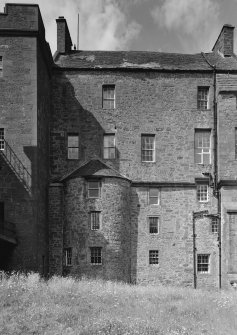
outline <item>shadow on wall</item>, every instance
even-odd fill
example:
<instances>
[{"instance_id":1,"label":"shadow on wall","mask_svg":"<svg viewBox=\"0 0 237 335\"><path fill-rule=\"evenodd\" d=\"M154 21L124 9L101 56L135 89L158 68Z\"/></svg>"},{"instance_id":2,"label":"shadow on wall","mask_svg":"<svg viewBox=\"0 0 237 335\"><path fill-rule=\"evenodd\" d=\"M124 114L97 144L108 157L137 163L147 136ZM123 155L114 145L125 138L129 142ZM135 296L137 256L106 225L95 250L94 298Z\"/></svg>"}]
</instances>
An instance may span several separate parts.
<instances>
[{"instance_id":1,"label":"shadow on wall","mask_svg":"<svg viewBox=\"0 0 237 335\"><path fill-rule=\"evenodd\" d=\"M36 146L24 146L24 152L30 161L31 163L31 181L32 195L35 196L38 188L37 185L37 156L38 150Z\"/></svg>"},{"instance_id":2,"label":"shadow on wall","mask_svg":"<svg viewBox=\"0 0 237 335\"><path fill-rule=\"evenodd\" d=\"M98 102L101 97L95 97L95 94L90 93L89 83L76 89L65 74L57 73L53 82L53 100L52 104L53 112L51 115L50 126L51 131L50 138L50 155L51 177L55 178L59 178L68 173L90 159L98 157L103 160L103 135L106 133L114 133L108 130L110 126L114 125L112 117L105 114L103 127L97 118L101 117L99 113L108 113L108 111L97 108L93 111L93 106L98 106ZM111 262L111 267L93 266L93 270L89 258L88 253L90 246L97 245L99 240L102 247L108 249L110 244L110 240L102 234L97 232L94 236L96 244L92 243L90 244L92 236L86 228L73 233L71 242L76 248L76 268L64 267L63 272L64 275L72 274L80 277L84 275L113 279L114 273L118 272L116 268L116 260L121 263L121 253L109 250L110 256L104 261ZM126 223L129 227L130 241L130 248L127 248L127 252L126 257L129 263L128 280L132 283L136 283L137 266L138 222L138 218L140 211L138 196L135 189L131 191L130 212L130 220L128 219ZM79 134L79 160L67 160L67 133ZM104 162L119 171L120 167L120 153L117 149L117 156L115 160L110 160L104 159ZM87 109L80 103L80 91L82 95L88 94L87 101ZM121 266L121 275L118 276L123 280L125 271ZM71 243L64 242L64 247L69 247ZM71 80L77 80L72 73ZM126 248L122 244L121 248ZM108 128L107 127L106 122L108 122Z\"/></svg>"},{"instance_id":3,"label":"shadow on wall","mask_svg":"<svg viewBox=\"0 0 237 335\"><path fill-rule=\"evenodd\" d=\"M63 74L57 74L53 86L53 112L51 115L50 153L50 164L52 177L59 177L77 167L81 165L86 161L98 157L103 160L103 136L106 133L112 133L117 131L112 129L113 124L111 120L108 120L108 129L104 129L103 127L97 119L93 107L95 104L95 99L98 99L91 94L91 98L87 98L87 106L90 102L91 110L84 108L80 102L80 90L77 96L74 87L67 77ZM79 160L67 160L67 134L71 134L70 133L79 135ZM120 153L118 149L116 149L116 159L104 159L107 164L118 170L120 167ZM81 94L90 96L89 87L80 86ZM97 113L99 113L100 109L97 109ZM112 130L108 130L110 126ZM101 108L101 114L103 111Z\"/></svg>"},{"instance_id":4,"label":"shadow on wall","mask_svg":"<svg viewBox=\"0 0 237 335\"><path fill-rule=\"evenodd\" d=\"M73 233L68 231L64 236L64 248L73 245L73 267L63 265L63 276L73 275L79 278L85 277L92 278L101 278L107 280L125 281L136 285L137 269L137 219L136 214L139 215L139 209L137 206L137 211L133 211L132 225L129 221L125 222L127 226L127 237L122 230L120 232L121 240L117 233L116 241L114 241L103 232L97 231L90 231L87 229L81 229ZM91 259L90 248L94 246L101 247L102 249L102 265L95 265L91 264ZM104 225L108 224L107 229L110 235L112 234L110 223L106 221L102 223Z\"/></svg>"},{"instance_id":5,"label":"shadow on wall","mask_svg":"<svg viewBox=\"0 0 237 335\"><path fill-rule=\"evenodd\" d=\"M31 229L32 229L32 222L31 199L29 194L10 166L0 156L0 163L1 167L0 174L0 202L2 203L1 208L1 222L0 227L2 232L3 238L0 238L0 268L7 271L16 270L28 270L34 269L35 264L31 263L30 257L32 256L32 249L33 245ZM25 246L26 244L29 248L29 255L25 256L27 252ZM12 240L16 241L16 244L11 242L5 242L9 241L8 237Z\"/></svg>"}]
</instances>

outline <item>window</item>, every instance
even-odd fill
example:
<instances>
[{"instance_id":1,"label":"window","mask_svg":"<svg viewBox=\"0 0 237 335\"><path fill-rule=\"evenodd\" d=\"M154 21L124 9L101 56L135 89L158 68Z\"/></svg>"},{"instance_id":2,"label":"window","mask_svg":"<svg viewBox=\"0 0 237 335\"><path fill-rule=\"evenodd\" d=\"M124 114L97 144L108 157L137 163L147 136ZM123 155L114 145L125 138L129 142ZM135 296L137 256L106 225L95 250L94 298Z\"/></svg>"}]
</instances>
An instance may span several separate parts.
<instances>
[{"instance_id":1,"label":"window","mask_svg":"<svg viewBox=\"0 0 237 335\"><path fill-rule=\"evenodd\" d=\"M72 264L72 248L65 248L64 253L65 251L65 265L67 266L71 266Z\"/></svg>"},{"instance_id":2,"label":"window","mask_svg":"<svg viewBox=\"0 0 237 335\"><path fill-rule=\"evenodd\" d=\"M154 162L155 160L155 135L141 135L141 156L142 162Z\"/></svg>"},{"instance_id":3,"label":"window","mask_svg":"<svg viewBox=\"0 0 237 335\"><path fill-rule=\"evenodd\" d=\"M210 164L211 162L211 143L210 139L211 131L209 130L195 130L195 163L200 164Z\"/></svg>"},{"instance_id":4,"label":"window","mask_svg":"<svg viewBox=\"0 0 237 335\"><path fill-rule=\"evenodd\" d=\"M159 251L157 250L149 250L149 264L159 264Z\"/></svg>"},{"instance_id":5,"label":"window","mask_svg":"<svg viewBox=\"0 0 237 335\"><path fill-rule=\"evenodd\" d=\"M0 56L0 77L4 76L3 75L3 58L4 57Z\"/></svg>"},{"instance_id":6,"label":"window","mask_svg":"<svg viewBox=\"0 0 237 335\"><path fill-rule=\"evenodd\" d=\"M100 196L100 182L96 180L90 180L92 181L88 181L88 198L99 198Z\"/></svg>"},{"instance_id":7,"label":"window","mask_svg":"<svg viewBox=\"0 0 237 335\"><path fill-rule=\"evenodd\" d=\"M91 230L99 230L100 228L100 212L96 211L92 211L94 212L90 212L90 222Z\"/></svg>"},{"instance_id":8,"label":"window","mask_svg":"<svg viewBox=\"0 0 237 335\"><path fill-rule=\"evenodd\" d=\"M4 139L4 128L0 128L0 150L4 150L5 146Z\"/></svg>"},{"instance_id":9,"label":"window","mask_svg":"<svg viewBox=\"0 0 237 335\"><path fill-rule=\"evenodd\" d=\"M79 155L79 141L78 134L68 134L68 159L78 159Z\"/></svg>"},{"instance_id":10,"label":"window","mask_svg":"<svg viewBox=\"0 0 237 335\"><path fill-rule=\"evenodd\" d=\"M159 232L159 218L157 217L150 217L148 218L149 222L149 233L152 234L158 234Z\"/></svg>"},{"instance_id":11,"label":"window","mask_svg":"<svg viewBox=\"0 0 237 335\"><path fill-rule=\"evenodd\" d=\"M198 184L197 187L197 200L200 202L208 202L208 185L206 184Z\"/></svg>"},{"instance_id":12,"label":"window","mask_svg":"<svg viewBox=\"0 0 237 335\"><path fill-rule=\"evenodd\" d=\"M106 109L114 109L115 107L115 85L103 85L103 108Z\"/></svg>"},{"instance_id":13,"label":"window","mask_svg":"<svg viewBox=\"0 0 237 335\"><path fill-rule=\"evenodd\" d=\"M209 263L210 255L208 254L198 254L197 257L197 269L198 273L209 273Z\"/></svg>"},{"instance_id":14,"label":"window","mask_svg":"<svg viewBox=\"0 0 237 335\"><path fill-rule=\"evenodd\" d=\"M116 157L115 139L115 134L105 134L104 137L104 159L115 159Z\"/></svg>"},{"instance_id":15,"label":"window","mask_svg":"<svg viewBox=\"0 0 237 335\"><path fill-rule=\"evenodd\" d=\"M157 188L149 188L148 193L149 191L149 205L158 205L159 203L159 189Z\"/></svg>"},{"instance_id":16,"label":"window","mask_svg":"<svg viewBox=\"0 0 237 335\"><path fill-rule=\"evenodd\" d=\"M91 254L91 264L97 265L102 264L102 248L100 247L92 247L90 248Z\"/></svg>"},{"instance_id":17,"label":"window","mask_svg":"<svg viewBox=\"0 0 237 335\"><path fill-rule=\"evenodd\" d=\"M211 229L212 233L218 233L218 218L216 217L212 217L211 220Z\"/></svg>"},{"instance_id":18,"label":"window","mask_svg":"<svg viewBox=\"0 0 237 335\"><path fill-rule=\"evenodd\" d=\"M198 109L200 109L205 110L209 108L209 103L208 99L209 95L209 87L198 87L198 91L197 102Z\"/></svg>"}]
</instances>

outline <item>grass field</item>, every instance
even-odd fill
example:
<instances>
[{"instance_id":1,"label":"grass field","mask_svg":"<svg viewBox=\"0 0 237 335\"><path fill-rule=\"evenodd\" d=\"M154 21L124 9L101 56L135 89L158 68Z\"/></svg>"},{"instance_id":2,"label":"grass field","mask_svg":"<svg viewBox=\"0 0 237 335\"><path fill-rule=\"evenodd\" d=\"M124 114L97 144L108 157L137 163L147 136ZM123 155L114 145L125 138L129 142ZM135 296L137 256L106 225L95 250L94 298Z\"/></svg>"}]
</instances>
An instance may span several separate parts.
<instances>
[{"instance_id":1,"label":"grass field","mask_svg":"<svg viewBox=\"0 0 237 335\"><path fill-rule=\"evenodd\" d=\"M237 335L237 292L233 291L225 292L212 292L189 289L184 289L168 287L142 286L131 286L123 284L96 280L77 280L70 278L55 277L47 281L41 280L38 274L21 275L15 274L9 277L3 275L0 281L0 335L8 334L12 335L19 334L61 334L65 335L74 334L92 335L97 334L111 334L116 335L141 334L190 335L194 334Z\"/></svg>"}]
</instances>

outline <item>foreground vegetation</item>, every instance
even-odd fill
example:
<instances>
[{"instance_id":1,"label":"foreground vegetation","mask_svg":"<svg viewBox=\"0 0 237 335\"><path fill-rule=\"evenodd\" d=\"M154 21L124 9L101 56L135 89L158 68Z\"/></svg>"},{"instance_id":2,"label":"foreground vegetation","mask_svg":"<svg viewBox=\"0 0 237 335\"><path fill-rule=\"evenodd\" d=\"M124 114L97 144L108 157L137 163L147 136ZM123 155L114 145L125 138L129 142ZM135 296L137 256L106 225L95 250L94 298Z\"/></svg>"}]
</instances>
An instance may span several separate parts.
<instances>
[{"instance_id":1,"label":"foreground vegetation","mask_svg":"<svg viewBox=\"0 0 237 335\"><path fill-rule=\"evenodd\" d=\"M134 334L154 334L174 335L178 334L187 335L195 334L236 335L237 323L237 292L233 291L225 292L211 292L189 289L145 286L131 286L117 283L94 280L77 280L70 278L54 277L47 281L41 280L38 274L32 274L24 275L14 274L9 277L3 275L0 279L0 335L12 334L61 334L65 335L78 334L86 335L103 334L123 335Z\"/></svg>"}]
</instances>

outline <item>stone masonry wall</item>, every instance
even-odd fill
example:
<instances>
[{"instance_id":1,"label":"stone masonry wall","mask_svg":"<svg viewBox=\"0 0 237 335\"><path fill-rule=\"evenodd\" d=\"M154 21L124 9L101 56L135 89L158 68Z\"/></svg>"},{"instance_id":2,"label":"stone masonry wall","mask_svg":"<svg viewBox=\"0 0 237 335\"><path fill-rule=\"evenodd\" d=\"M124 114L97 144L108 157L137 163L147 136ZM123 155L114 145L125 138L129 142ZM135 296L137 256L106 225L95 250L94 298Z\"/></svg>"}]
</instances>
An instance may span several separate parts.
<instances>
[{"instance_id":1,"label":"stone masonry wall","mask_svg":"<svg viewBox=\"0 0 237 335\"><path fill-rule=\"evenodd\" d=\"M36 158L33 152L37 142L37 108L36 104L37 100L36 69L36 38L24 37L5 37L0 35L0 54L3 58L3 74L0 78L0 127L4 128L5 138L18 157L32 175L33 167L36 166ZM37 256L37 223L37 214L36 207L37 201L26 191L9 166L6 166L1 157L1 165L5 166L2 173L4 173L0 187L1 199L5 205L5 219L10 221L16 225L16 232L18 243L13 252L11 259L8 264L9 270L16 269L33 270L38 271Z\"/></svg>"},{"instance_id":2,"label":"stone masonry wall","mask_svg":"<svg viewBox=\"0 0 237 335\"><path fill-rule=\"evenodd\" d=\"M222 263L221 261L222 269L222 286L226 287L230 287L230 282L233 280L237 281L237 269L236 265L237 257L237 252L236 248L237 244L237 229L236 231L237 223L236 217L237 213L237 205L236 207L237 199L237 186L228 187L222 187L221 194L222 201L221 216L222 228L221 226L222 248Z\"/></svg>"},{"instance_id":3,"label":"stone masonry wall","mask_svg":"<svg viewBox=\"0 0 237 335\"><path fill-rule=\"evenodd\" d=\"M6 4L4 13L0 13L0 29L11 29L20 30L37 31L39 27L39 24L41 24L41 21L39 17L39 8L37 5L23 4Z\"/></svg>"},{"instance_id":4,"label":"stone masonry wall","mask_svg":"<svg viewBox=\"0 0 237 335\"><path fill-rule=\"evenodd\" d=\"M64 241L64 248L72 247L72 267L64 267L64 273L68 273L79 276L98 277L111 280L118 280L130 282L130 213L129 209L130 195L130 182L117 178L105 178L101 180L101 197L96 199L87 198L87 181L83 178L78 177L67 181L66 185L65 202L65 216ZM94 265L90 263L90 247L102 247L102 265ZM101 219L101 229L93 231L90 226L90 211L100 211Z\"/></svg>"},{"instance_id":5,"label":"stone masonry wall","mask_svg":"<svg viewBox=\"0 0 237 335\"><path fill-rule=\"evenodd\" d=\"M48 204L47 206L48 199L47 195L48 191L49 173L49 125L51 101L51 82L50 73L48 72L47 65L43 56L40 43L38 43L37 48L37 121L37 165L36 167L37 173L35 177L37 186L35 190L37 194L37 201L38 217L37 230L38 252L38 264L40 272L46 274L48 271Z\"/></svg>"},{"instance_id":6,"label":"stone masonry wall","mask_svg":"<svg viewBox=\"0 0 237 335\"><path fill-rule=\"evenodd\" d=\"M232 75L222 74L217 76L218 92L218 150L219 179L235 180L237 177L237 151L236 142L237 140L235 130L237 126L237 75Z\"/></svg>"},{"instance_id":7,"label":"stone masonry wall","mask_svg":"<svg viewBox=\"0 0 237 335\"><path fill-rule=\"evenodd\" d=\"M160 189L160 205L148 205L148 188L140 187L132 188L132 193L131 220L132 244L132 281L139 283L149 282L167 284L172 285L193 286L193 278L194 274L193 261L193 240L192 211L208 210L210 214L216 212L216 200L212 195L212 189L209 189L209 193L210 199L208 203L199 203L196 199L196 188L168 188L164 187ZM206 274L198 274L197 279L197 287L218 286L218 257L217 234L211 232L211 222L209 218L204 218L196 220L196 243L197 253L210 254L210 273ZM159 230L159 234L149 234L148 216L158 216L160 225ZM149 265L149 250L159 250L159 265Z\"/></svg>"},{"instance_id":8,"label":"stone masonry wall","mask_svg":"<svg viewBox=\"0 0 237 335\"><path fill-rule=\"evenodd\" d=\"M53 115L51 121L51 146L52 150L51 165L52 176L61 175L66 171L72 169L91 157L98 156L102 157L103 150L103 133L116 133L117 155L117 160L107 160L112 165L134 181L194 181L194 176L202 176L201 172L212 171L212 166L200 166L194 163L194 132L196 128L213 129L213 74L182 73L134 72L107 72L103 71L93 72L55 72L53 82ZM155 134L156 148L156 163L141 163L141 134ZM79 161L67 161L66 135L68 131L79 133ZM102 84L115 84L116 96L116 108L108 110L102 108ZM197 86L210 86L210 110L197 110Z\"/></svg>"},{"instance_id":9,"label":"stone masonry wall","mask_svg":"<svg viewBox=\"0 0 237 335\"><path fill-rule=\"evenodd\" d=\"M49 223L49 274L51 275L55 274L62 275L63 255L63 232L64 220L63 205L64 207L63 198L63 185L59 183L49 185L49 193L48 197L49 205L49 219L48 217Z\"/></svg>"},{"instance_id":10,"label":"stone masonry wall","mask_svg":"<svg viewBox=\"0 0 237 335\"><path fill-rule=\"evenodd\" d=\"M4 203L5 221L4 225L8 227L11 223L15 224L17 245L8 249L0 240L0 268L9 271L15 270L16 271L20 270L21 271L28 270L37 271L37 260L35 247L36 243L35 236L34 223L33 219L35 214L34 210L34 206L29 197L28 193L21 184L7 164L5 164L1 159L0 180L1 180L0 187L0 201Z\"/></svg>"},{"instance_id":11,"label":"stone masonry wall","mask_svg":"<svg viewBox=\"0 0 237 335\"><path fill-rule=\"evenodd\" d=\"M5 219L9 218L16 226L16 232L18 243L13 252L11 260L8 264L9 269L21 269L38 271L42 274L47 272L48 247L47 224L47 188L49 168L48 160L49 155L48 132L49 125L50 89L49 75L46 70L46 62L43 53L48 51L44 39L44 28L38 5L7 4L5 8L5 13L0 13L0 55L3 61L3 70L0 79L0 128L4 128L5 139L31 175L31 181L32 193L26 192L21 183L9 166L5 166L2 157L0 163L4 165L3 171L8 177L0 186L1 199L5 205ZM18 32L12 34L13 30Z\"/></svg>"},{"instance_id":12,"label":"stone masonry wall","mask_svg":"<svg viewBox=\"0 0 237 335\"><path fill-rule=\"evenodd\" d=\"M202 172L213 172L213 165L196 165L194 159L194 134L196 128L213 129L213 74L188 73L128 72L69 72L59 73L55 71L53 83L53 113L51 121L51 146L52 150L51 169L52 176L58 176L78 166L84 161L96 156L103 158L103 133L116 133L117 159L106 161L135 182L174 182L194 182L195 177L202 178ZM155 207L146 205L147 190L142 187L133 188L131 205L132 261L131 281L136 282L157 282L193 286L192 211L208 208L211 213L217 213L216 199L212 198L207 205L201 205L196 201L196 188L161 188L161 206ZM198 286L218 286L217 255L217 237L210 230L210 218L197 222L197 247L200 252L210 254L210 274L198 276ZM155 163L141 163L141 134L155 134ZM67 132L79 133L79 160L71 161L67 159L67 149L66 140ZM102 108L102 84L115 84L116 109L108 110ZM210 86L209 102L210 110L197 110L197 86ZM153 236L148 235L147 216L155 214L160 217L160 234ZM160 266L149 266L149 251L151 247L160 251ZM89 235L82 238L89 242ZM78 237L74 241L82 239ZM74 201L72 196L70 202Z\"/></svg>"}]
</instances>

